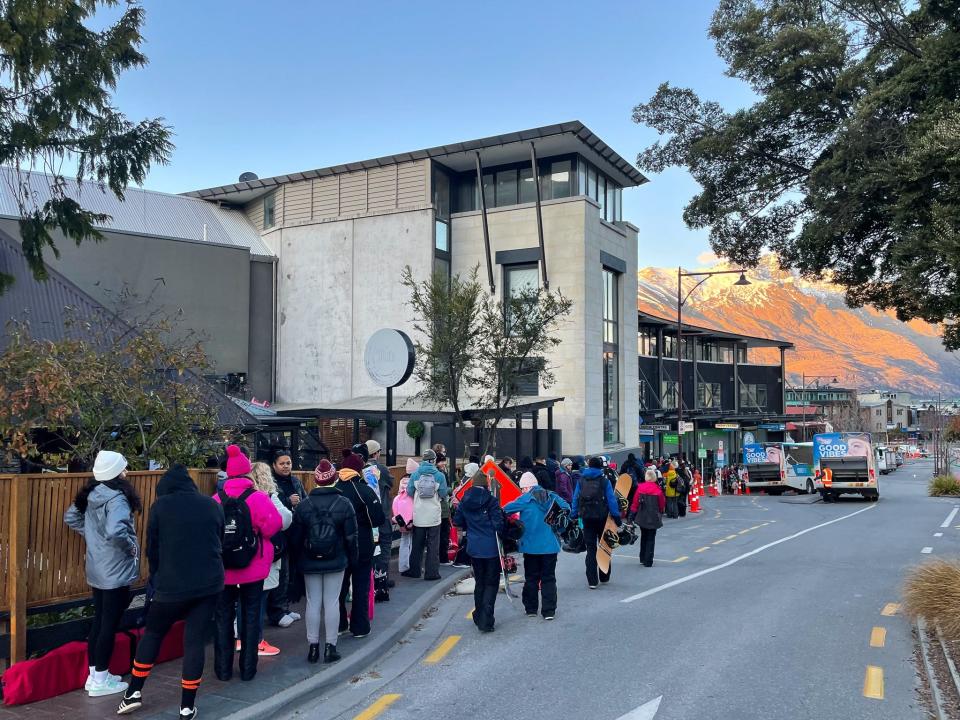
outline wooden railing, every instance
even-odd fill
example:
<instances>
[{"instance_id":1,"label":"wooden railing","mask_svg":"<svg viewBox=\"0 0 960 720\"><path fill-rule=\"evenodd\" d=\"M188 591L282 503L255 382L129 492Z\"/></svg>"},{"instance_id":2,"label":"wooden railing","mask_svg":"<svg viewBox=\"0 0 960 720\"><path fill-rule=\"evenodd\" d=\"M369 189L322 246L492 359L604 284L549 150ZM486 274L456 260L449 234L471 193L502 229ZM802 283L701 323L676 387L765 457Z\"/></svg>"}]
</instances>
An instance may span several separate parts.
<instances>
[{"instance_id":1,"label":"wooden railing","mask_svg":"<svg viewBox=\"0 0 960 720\"><path fill-rule=\"evenodd\" d=\"M88 597L90 592L85 575L85 545L82 537L64 525L63 516L76 494L91 476L88 472L75 474L0 475L0 611L9 612L10 664L26 658L27 608L65 603ZM156 497L156 487L163 471L129 472L127 476L143 500L144 512L135 515L134 522L141 549L141 567L138 585L145 585L149 568L143 551L148 513ZM201 494L213 495L218 474L215 470L190 470ZM314 486L313 472L295 472L309 492ZM403 468L393 468L394 486L403 473Z\"/></svg>"}]
</instances>

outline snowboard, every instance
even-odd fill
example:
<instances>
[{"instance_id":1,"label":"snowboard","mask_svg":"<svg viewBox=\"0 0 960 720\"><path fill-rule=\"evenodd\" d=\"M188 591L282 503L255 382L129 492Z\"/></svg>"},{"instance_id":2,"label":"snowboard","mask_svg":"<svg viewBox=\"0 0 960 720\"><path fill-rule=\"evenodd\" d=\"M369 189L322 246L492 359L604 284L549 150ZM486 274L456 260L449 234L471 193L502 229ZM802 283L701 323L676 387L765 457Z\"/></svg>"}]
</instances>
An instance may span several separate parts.
<instances>
[{"instance_id":1,"label":"snowboard","mask_svg":"<svg viewBox=\"0 0 960 720\"><path fill-rule=\"evenodd\" d=\"M598 544L596 555L600 578L609 578L613 550L618 546L617 531L620 525L620 517L615 518L608 516L604 529ZM621 474L617 479L614 489L616 497L622 513L627 509L627 498L632 486L632 477L628 474Z\"/></svg>"}]
</instances>

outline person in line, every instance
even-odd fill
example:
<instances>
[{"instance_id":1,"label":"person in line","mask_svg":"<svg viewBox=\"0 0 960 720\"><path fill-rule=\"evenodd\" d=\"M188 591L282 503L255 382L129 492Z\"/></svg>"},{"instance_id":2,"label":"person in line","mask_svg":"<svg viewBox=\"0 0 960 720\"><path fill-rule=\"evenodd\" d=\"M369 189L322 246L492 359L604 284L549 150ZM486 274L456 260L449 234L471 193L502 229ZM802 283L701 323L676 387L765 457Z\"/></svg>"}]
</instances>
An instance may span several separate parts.
<instances>
[{"instance_id":1,"label":"person in line","mask_svg":"<svg viewBox=\"0 0 960 720\"><path fill-rule=\"evenodd\" d=\"M115 635L131 599L130 586L139 576L139 545L133 522L133 513L142 511L142 502L134 487L126 479L127 459L120 453L102 450L95 457L93 476L76 495L64 516L65 525L83 536L86 544L86 579L93 592L94 617L88 639L88 658L89 674L84 687L90 697L99 697L124 692L128 685L120 677L109 673L109 665L113 652Z\"/></svg>"},{"instance_id":2,"label":"person in line","mask_svg":"<svg viewBox=\"0 0 960 720\"><path fill-rule=\"evenodd\" d=\"M559 460L556 452L550 452L547 456L545 462L547 469L550 473L551 477L555 477L557 472L560 468Z\"/></svg>"},{"instance_id":3,"label":"person in line","mask_svg":"<svg viewBox=\"0 0 960 720\"><path fill-rule=\"evenodd\" d=\"M555 475L555 471L550 471L546 463L545 457L537 457L534 462L533 469L533 473L537 480L540 487L548 491L555 491L556 487Z\"/></svg>"},{"instance_id":4,"label":"person in line","mask_svg":"<svg viewBox=\"0 0 960 720\"><path fill-rule=\"evenodd\" d=\"M440 565L450 565L451 561L449 556L451 528L451 512L449 492L444 496L440 496L441 516L441 523L439 528L438 547L438 561ZM437 468L446 476L448 476L448 459L443 455L437 455Z\"/></svg>"},{"instance_id":5,"label":"person in line","mask_svg":"<svg viewBox=\"0 0 960 720\"><path fill-rule=\"evenodd\" d=\"M504 474L508 477L512 478L514 471L514 459L508 456L503 458L499 464L499 467Z\"/></svg>"},{"instance_id":6,"label":"person in line","mask_svg":"<svg viewBox=\"0 0 960 720\"><path fill-rule=\"evenodd\" d=\"M414 508L413 519L414 529L409 570L403 575L413 578L419 578L423 569L425 580L432 581L439 580L439 536L442 512L440 499L448 495L448 488L445 475L436 466L437 454L432 450L425 450L419 467L411 475L407 485L407 493L414 497Z\"/></svg>"},{"instance_id":7,"label":"person in line","mask_svg":"<svg viewBox=\"0 0 960 720\"><path fill-rule=\"evenodd\" d=\"M349 450L344 450L336 487L353 506L356 516L358 553L355 561L351 559L344 574L339 597L340 613L338 631L343 632L349 630L355 638L366 638L370 632L369 599L371 578L375 553L374 531L384 523L384 510L377 493L368 485L363 476L363 458ZM352 598L349 616L345 605L348 593Z\"/></svg>"},{"instance_id":8,"label":"person in line","mask_svg":"<svg viewBox=\"0 0 960 720\"><path fill-rule=\"evenodd\" d=\"M465 530L457 528L458 537L457 546L457 552L452 564L454 568L462 569L471 567L470 559L466 548L466 534ZM463 475L458 485L458 489L465 484L470 483L472 479L480 470L480 462L472 461L466 464L463 468ZM488 460L494 460L488 455L484 460L485 464ZM454 513L457 507L454 505Z\"/></svg>"},{"instance_id":9,"label":"person in line","mask_svg":"<svg viewBox=\"0 0 960 720\"><path fill-rule=\"evenodd\" d=\"M679 481L675 463L671 462L666 465L666 470L663 474L665 483L666 511L667 517L674 519L679 517L678 484Z\"/></svg>"},{"instance_id":10,"label":"person in line","mask_svg":"<svg viewBox=\"0 0 960 720\"><path fill-rule=\"evenodd\" d=\"M545 520L547 513L555 503L562 510L570 510L570 505L555 492L540 487L535 476L528 472L520 478L520 487L524 494L503 508L505 514L518 513L525 530L519 541L519 548L523 555L525 580L522 593L522 599L527 617L536 617L539 610L545 620L554 620L557 604L556 563L561 546L557 535Z\"/></svg>"},{"instance_id":11,"label":"person in line","mask_svg":"<svg viewBox=\"0 0 960 720\"><path fill-rule=\"evenodd\" d=\"M264 582L264 591L261 597L261 605L260 618L261 632L258 650L258 656L277 656L281 650L267 642L263 636L263 627L266 615L266 608L270 592L279 586L281 570L288 540L286 533L292 522L293 514L281 501L271 468L265 462L252 463L250 477L256 489L268 495L281 517L281 530L271 538L274 548L274 558L268 575ZM238 635L243 638L243 616L241 613L238 617ZM238 640L237 649L241 645Z\"/></svg>"},{"instance_id":12,"label":"person in line","mask_svg":"<svg viewBox=\"0 0 960 720\"><path fill-rule=\"evenodd\" d=\"M289 585L296 579L291 577L289 560L286 556L285 548L286 542L281 542L282 555L278 585L269 592L267 602L267 618L271 625L285 628L302 619L298 613L290 610L289 595ZM274 455L271 467L279 498L283 505L292 513L296 506L306 494L300 479L292 474L293 462L290 452L286 450L277 450Z\"/></svg>"},{"instance_id":13,"label":"person in line","mask_svg":"<svg viewBox=\"0 0 960 720\"><path fill-rule=\"evenodd\" d=\"M306 595L306 631L308 646L308 663L318 663L320 656L321 621L323 626L324 649L323 663L332 663L342 659L336 648L341 609L340 596L347 567L358 567L359 549L357 516L353 504L345 498L337 484L338 473L330 462L324 458L315 470L316 487L296 509L290 535L292 555L304 576ZM366 595L361 599L366 604Z\"/></svg>"},{"instance_id":14,"label":"person in line","mask_svg":"<svg viewBox=\"0 0 960 720\"><path fill-rule=\"evenodd\" d=\"M365 444L368 456L367 465L376 467L378 471L378 489L381 505L384 510L384 520L379 529L379 536L378 541L381 551L374 559L375 581L379 587L387 589L394 587L395 583L389 576L390 563L393 537L393 525L387 509L392 507L393 477L388 467L382 463L382 450L380 445L376 440L370 439Z\"/></svg>"},{"instance_id":15,"label":"person in line","mask_svg":"<svg viewBox=\"0 0 960 720\"><path fill-rule=\"evenodd\" d=\"M570 458L564 457L560 462L555 473L555 492L559 495L569 504L572 502L574 483L572 475L573 462Z\"/></svg>"},{"instance_id":16,"label":"person in line","mask_svg":"<svg viewBox=\"0 0 960 720\"><path fill-rule=\"evenodd\" d=\"M237 445L229 445L227 449L227 479L223 490L213 497L221 505L224 513L224 586L216 606L216 631L214 643L215 674L222 682L228 682L233 674L235 648L234 622L237 612L242 616L239 661L241 681L251 681L257 673L258 650L261 634L260 615L264 581L268 576L274 559L271 537L280 531L283 520L270 498L256 489L250 479L251 462ZM248 533L256 540L252 546Z\"/></svg>"},{"instance_id":17,"label":"person in line","mask_svg":"<svg viewBox=\"0 0 960 720\"><path fill-rule=\"evenodd\" d=\"M677 463L676 471L677 473L677 504L679 517L685 517L687 509L687 500L690 490L692 479L689 474L689 469L684 460L682 460Z\"/></svg>"},{"instance_id":18,"label":"person in line","mask_svg":"<svg viewBox=\"0 0 960 720\"><path fill-rule=\"evenodd\" d=\"M571 519L582 519L584 541L586 549L585 567L589 589L596 589L600 582L609 583L610 574L600 574L596 556L599 540L602 535L608 516L613 517L619 524L620 516L619 505L612 487L604 474L603 461L601 457L591 457L574 492Z\"/></svg>"},{"instance_id":19,"label":"person in line","mask_svg":"<svg viewBox=\"0 0 960 720\"><path fill-rule=\"evenodd\" d=\"M175 622L184 620L180 715L181 720L193 720L197 713L195 700L203 675L205 660L205 643L224 584L222 549L224 518L221 507L212 499L200 493L184 466L177 464L165 473L157 484L155 501L150 509L147 528L146 552L154 594L147 611L144 634L137 645L130 686L123 697L117 711L121 715L131 713L141 708L143 701L142 691L158 656L163 640Z\"/></svg>"},{"instance_id":20,"label":"person in line","mask_svg":"<svg viewBox=\"0 0 960 720\"><path fill-rule=\"evenodd\" d=\"M657 477L656 470L651 467L645 471L644 482L639 484L629 511L628 518L640 528L640 544L639 557L644 567L651 567L653 563L657 528L662 527L662 517L666 504L665 496L657 483Z\"/></svg>"},{"instance_id":21,"label":"person in line","mask_svg":"<svg viewBox=\"0 0 960 720\"><path fill-rule=\"evenodd\" d=\"M420 466L414 458L408 458L405 467L405 474L399 484L397 494L393 501L392 511L394 521L397 525L401 534L398 557L398 571L402 574L409 570L413 535L413 522L414 498L407 493L407 485L411 475Z\"/></svg>"},{"instance_id":22,"label":"person in line","mask_svg":"<svg viewBox=\"0 0 960 720\"><path fill-rule=\"evenodd\" d=\"M481 632L493 632L495 628L495 604L499 589L501 571L500 554L497 535L503 531L505 521L504 514L497 500L489 491L489 478L478 470L472 478L471 486L466 492L456 510L453 523L467 532L467 551L471 559L475 580L473 621Z\"/></svg>"}]
</instances>

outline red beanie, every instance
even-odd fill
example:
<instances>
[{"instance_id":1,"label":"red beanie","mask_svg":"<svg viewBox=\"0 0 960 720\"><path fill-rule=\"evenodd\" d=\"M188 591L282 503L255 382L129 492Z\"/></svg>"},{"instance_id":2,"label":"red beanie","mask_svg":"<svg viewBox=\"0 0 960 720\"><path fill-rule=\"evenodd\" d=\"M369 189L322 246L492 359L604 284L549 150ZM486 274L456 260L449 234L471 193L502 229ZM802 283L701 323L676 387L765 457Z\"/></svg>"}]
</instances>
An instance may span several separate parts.
<instances>
[{"instance_id":1,"label":"red beanie","mask_svg":"<svg viewBox=\"0 0 960 720\"><path fill-rule=\"evenodd\" d=\"M329 485L335 481L337 477L337 473L335 467L326 459L322 459L315 470L315 480L317 485L324 486Z\"/></svg>"},{"instance_id":2,"label":"red beanie","mask_svg":"<svg viewBox=\"0 0 960 720\"><path fill-rule=\"evenodd\" d=\"M341 469L352 469L359 473L362 473L364 464L362 458L358 455L347 449L342 450L343 459L341 462Z\"/></svg>"},{"instance_id":3,"label":"red beanie","mask_svg":"<svg viewBox=\"0 0 960 720\"><path fill-rule=\"evenodd\" d=\"M251 469L251 464L249 459L243 453L240 447L236 445L229 445L226 449L227 456L226 469L227 477L232 478L244 476L250 473Z\"/></svg>"}]
</instances>

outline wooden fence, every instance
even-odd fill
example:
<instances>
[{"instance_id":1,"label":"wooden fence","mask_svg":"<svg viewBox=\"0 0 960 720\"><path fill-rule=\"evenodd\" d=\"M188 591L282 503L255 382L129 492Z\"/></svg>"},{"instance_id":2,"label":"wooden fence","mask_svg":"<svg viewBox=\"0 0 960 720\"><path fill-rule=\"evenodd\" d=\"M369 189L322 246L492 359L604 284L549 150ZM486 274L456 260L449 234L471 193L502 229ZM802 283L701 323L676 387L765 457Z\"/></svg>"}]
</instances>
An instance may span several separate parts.
<instances>
[{"instance_id":1,"label":"wooden fence","mask_svg":"<svg viewBox=\"0 0 960 720\"><path fill-rule=\"evenodd\" d=\"M27 609L73 601L91 596L85 575L85 546L82 537L64 525L63 516L76 494L92 475L88 473L72 474L33 474L0 476L0 611L9 613L10 664L26 658ZM136 515L134 521L141 548L141 568L139 584L145 584L149 572L144 550L147 516L156 496L156 487L163 471L133 471L126 476L143 499L144 511ZM213 495L218 474L215 470L190 470L201 494ZM314 486L313 472L294 472L302 480L308 493ZM395 485L403 473L402 468L391 468Z\"/></svg>"}]
</instances>

